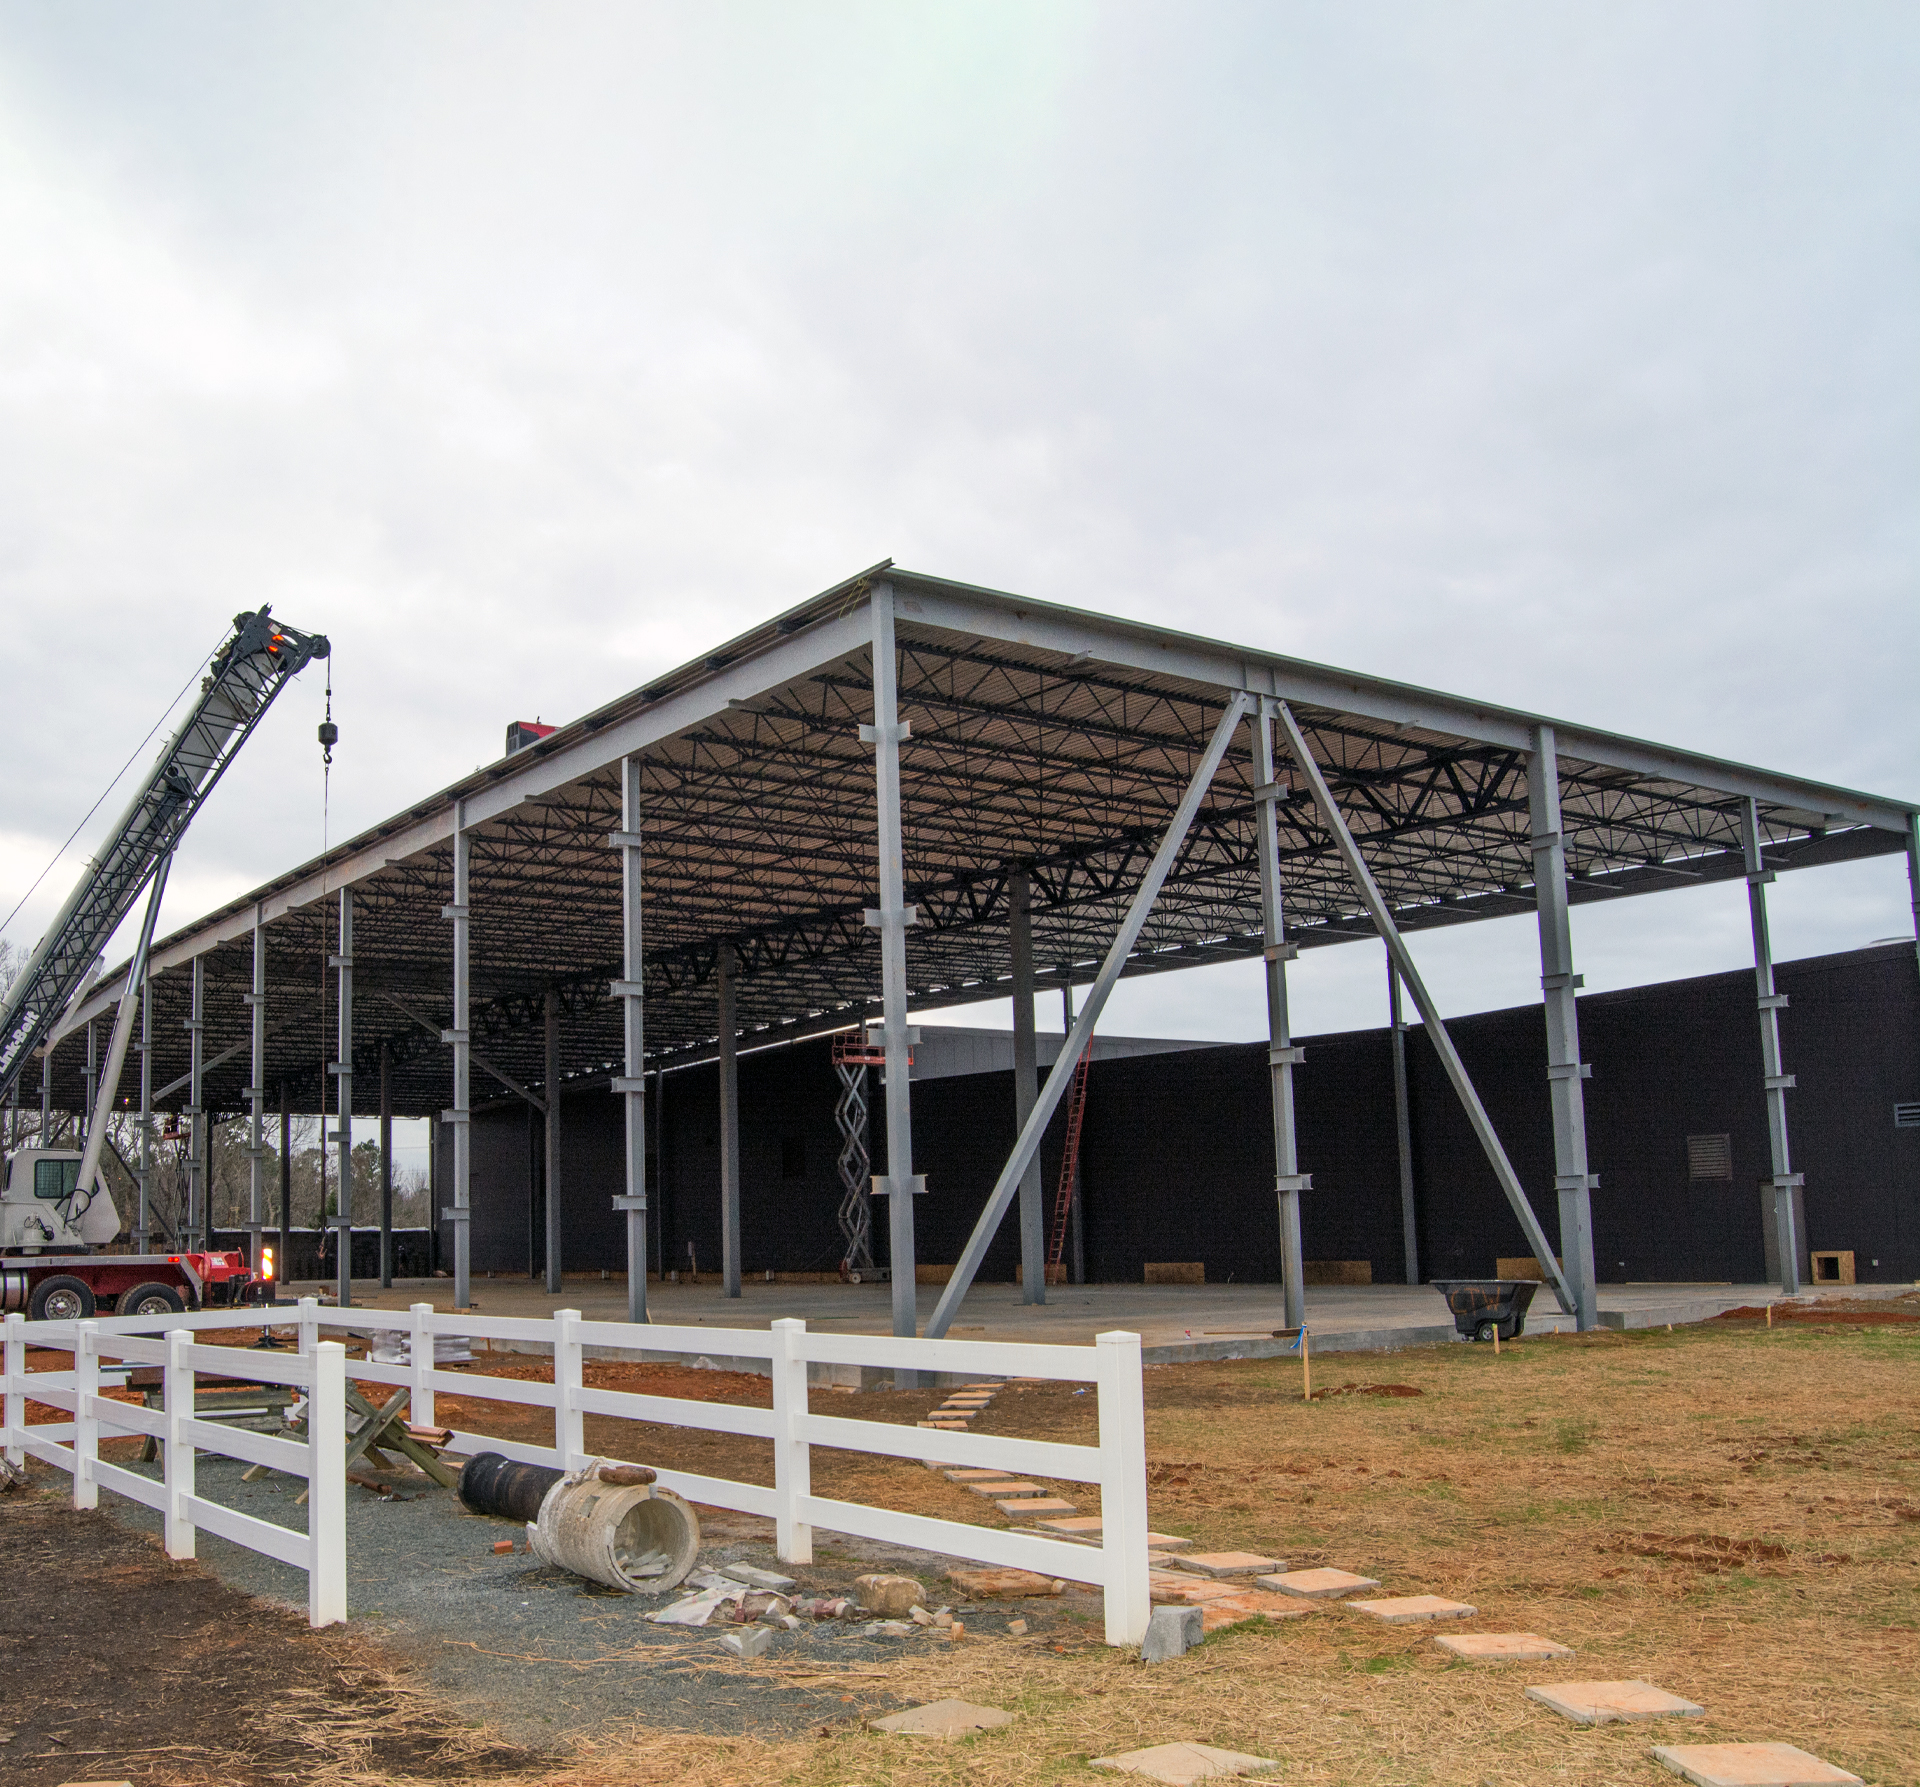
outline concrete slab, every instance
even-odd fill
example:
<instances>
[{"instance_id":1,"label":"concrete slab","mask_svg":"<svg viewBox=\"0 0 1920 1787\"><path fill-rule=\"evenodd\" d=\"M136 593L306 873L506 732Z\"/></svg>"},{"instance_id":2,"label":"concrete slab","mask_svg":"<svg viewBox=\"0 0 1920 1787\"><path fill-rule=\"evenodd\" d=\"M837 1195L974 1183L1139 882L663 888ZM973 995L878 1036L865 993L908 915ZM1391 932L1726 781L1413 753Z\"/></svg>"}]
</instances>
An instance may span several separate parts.
<instances>
[{"instance_id":1,"label":"concrete slab","mask_svg":"<svg viewBox=\"0 0 1920 1787\"><path fill-rule=\"evenodd\" d=\"M1023 1518L1042 1513L1051 1514L1072 1514L1076 1506L1062 1498L1049 1496L1039 1496L1023 1499L997 1501L996 1505L1002 1513Z\"/></svg>"},{"instance_id":2,"label":"concrete slab","mask_svg":"<svg viewBox=\"0 0 1920 1787\"><path fill-rule=\"evenodd\" d=\"M1317 1568L1289 1571L1259 1576L1258 1581L1261 1586L1283 1593L1308 1598L1337 1598L1380 1587L1379 1581L1334 1568Z\"/></svg>"},{"instance_id":3,"label":"concrete slab","mask_svg":"<svg viewBox=\"0 0 1920 1787\"><path fill-rule=\"evenodd\" d=\"M1575 1682L1528 1686L1526 1695L1578 1724L1594 1724L1678 1716L1682 1717L1703 1716L1705 1709L1640 1680Z\"/></svg>"},{"instance_id":4,"label":"concrete slab","mask_svg":"<svg viewBox=\"0 0 1920 1787\"><path fill-rule=\"evenodd\" d=\"M1699 1787L1830 1787L1831 1783L1862 1787L1861 1778L1782 1741L1702 1745L1652 1746L1651 1755L1669 1769Z\"/></svg>"},{"instance_id":5,"label":"concrete slab","mask_svg":"<svg viewBox=\"0 0 1920 1787\"><path fill-rule=\"evenodd\" d=\"M1477 1616L1478 1608L1437 1596L1426 1595L1368 1600L1351 1600L1340 1603L1346 1608L1361 1612L1388 1623L1408 1623L1446 1618L1464 1618Z\"/></svg>"},{"instance_id":6,"label":"concrete slab","mask_svg":"<svg viewBox=\"0 0 1920 1787\"><path fill-rule=\"evenodd\" d=\"M1226 1551L1183 1554L1176 1561L1179 1567L1210 1577L1239 1576L1285 1569L1282 1561L1247 1552Z\"/></svg>"},{"instance_id":7,"label":"concrete slab","mask_svg":"<svg viewBox=\"0 0 1920 1787\"><path fill-rule=\"evenodd\" d=\"M871 1721L872 1728L898 1735L925 1736L949 1740L1013 1723L1014 1716L1000 1709L951 1698L930 1703Z\"/></svg>"},{"instance_id":8,"label":"concrete slab","mask_svg":"<svg viewBox=\"0 0 1920 1787\"><path fill-rule=\"evenodd\" d=\"M1238 1775L1279 1765L1276 1760L1195 1743L1170 1743L1115 1756L1091 1759L1090 1767L1144 1777L1179 1787L1207 1778Z\"/></svg>"},{"instance_id":9,"label":"concrete slab","mask_svg":"<svg viewBox=\"0 0 1920 1787\"><path fill-rule=\"evenodd\" d=\"M1437 1636L1433 1642L1454 1655L1474 1662L1538 1661L1569 1657L1575 1654L1572 1648L1530 1633L1476 1633Z\"/></svg>"}]
</instances>

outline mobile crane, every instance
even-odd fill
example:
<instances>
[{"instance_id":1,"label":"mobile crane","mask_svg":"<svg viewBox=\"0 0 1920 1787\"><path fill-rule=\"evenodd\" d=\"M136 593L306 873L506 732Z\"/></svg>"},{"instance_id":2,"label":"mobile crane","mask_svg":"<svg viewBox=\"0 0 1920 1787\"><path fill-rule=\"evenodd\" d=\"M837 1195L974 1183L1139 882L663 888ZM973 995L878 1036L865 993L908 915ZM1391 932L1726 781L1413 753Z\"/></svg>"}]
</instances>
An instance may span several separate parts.
<instances>
[{"instance_id":1,"label":"mobile crane","mask_svg":"<svg viewBox=\"0 0 1920 1787\"><path fill-rule=\"evenodd\" d=\"M86 994L102 950L146 888L147 902L82 1149L50 1147L46 1135L8 1157L0 1201L0 1311L25 1310L34 1319L81 1320L109 1307L119 1314L155 1314L213 1302L249 1302L272 1296L271 1277L239 1252L103 1253L120 1233L120 1216L101 1172L101 1156L138 1005L170 861L189 823L287 682L311 661L330 655L328 639L280 624L264 606L235 617L232 634L213 653L192 710L161 751L136 794L0 1003L0 1102L6 1099L69 1007Z\"/></svg>"}]
</instances>

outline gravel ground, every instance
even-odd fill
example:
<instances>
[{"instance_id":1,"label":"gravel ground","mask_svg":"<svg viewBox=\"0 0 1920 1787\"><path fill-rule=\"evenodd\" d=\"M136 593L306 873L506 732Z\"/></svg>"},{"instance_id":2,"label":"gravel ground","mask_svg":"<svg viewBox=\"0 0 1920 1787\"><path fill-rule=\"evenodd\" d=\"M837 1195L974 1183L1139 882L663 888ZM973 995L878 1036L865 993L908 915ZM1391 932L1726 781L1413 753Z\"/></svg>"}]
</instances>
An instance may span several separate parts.
<instances>
[{"instance_id":1,"label":"gravel ground","mask_svg":"<svg viewBox=\"0 0 1920 1787\"><path fill-rule=\"evenodd\" d=\"M826 1622L778 1633L765 1656L744 1665L720 1648L722 1628L670 1628L648 1624L645 1614L676 1596L626 1596L542 1565L524 1550L524 1527L466 1513L452 1493L431 1487L389 1498L350 1484L347 1509L348 1601L352 1621L376 1632L419 1671L416 1681L449 1697L508 1741L537 1750L639 1724L678 1731L779 1736L896 1710L902 1703L851 1670L901 1656L909 1648L946 1644L942 1636L862 1639L858 1621ZM821 1534L814 1565L786 1568L806 1593L850 1594L853 1576L880 1568L917 1576L938 1606L954 1599L941 1579L954 1560L838 1535ZM204 1455L198 1460L197 1491L207 1499L303 1531L298 1481L276 1476L243 1483L241 1463ZM199 1559L232 1587L305 1610L305 1574L202 1531L196 1543ZM1056 1599L964 1606L960 1614L972 1632L1004 1631L1010 1619L1023 1616L1034 1630L1058 1624L1076 1645L1091 1615L1097 1637L1098 1597L1072 1593ZM778 1570L769 1520L703 1507L701 1565L747 1561ZM108 1493L101 1508L134 1529L158 1532L158 1514ZM511 1536L516 1552L497 1556L491 1545Z\"/></svg>"}]
</instances>

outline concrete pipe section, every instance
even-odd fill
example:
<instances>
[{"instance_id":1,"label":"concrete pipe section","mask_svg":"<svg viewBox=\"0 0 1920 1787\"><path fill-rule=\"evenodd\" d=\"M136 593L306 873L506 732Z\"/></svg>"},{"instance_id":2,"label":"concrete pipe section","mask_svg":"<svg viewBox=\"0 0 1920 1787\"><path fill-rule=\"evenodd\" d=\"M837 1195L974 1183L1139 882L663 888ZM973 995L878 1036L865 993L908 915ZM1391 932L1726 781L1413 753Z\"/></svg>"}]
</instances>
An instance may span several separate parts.
<instances>
[{"instance_id":1,"label":"concrete pipe section","mask_svg":"<svg viewBox=\"0 0 1920 1787\"><path fill-rule=\"evenodd\" d=\"M569 1474L511 1462L497 1454L480 1454L463 1469L459 1492L463 1503L475 1512L526 1521L531 1551L544 1562L621 1591L656 1594L677 1586L694 1567L699 1545L699 1526L693 1507L656 1483L652 1469L598 1459Z\"/></svg>"}]
</instances>

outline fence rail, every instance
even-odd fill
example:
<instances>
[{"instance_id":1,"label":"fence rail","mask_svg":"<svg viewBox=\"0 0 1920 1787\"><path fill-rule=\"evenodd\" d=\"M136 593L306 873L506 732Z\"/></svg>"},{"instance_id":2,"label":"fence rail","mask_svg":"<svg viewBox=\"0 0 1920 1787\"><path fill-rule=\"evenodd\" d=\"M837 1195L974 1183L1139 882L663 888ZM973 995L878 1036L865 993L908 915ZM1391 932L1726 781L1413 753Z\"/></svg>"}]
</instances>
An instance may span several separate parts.
<instances>
[{"instance_id":1,"label":"fence rail","mask_svg":"<svg viewBox=\"0 0 1920 1787\"><path fill-rule=\"evenodd\" d=\"M154 1318L31 1323L15 1313L7 1317L0 1377L0 1444L15 1465L30 1455L70 1474L75 1509L95 1508L102 1487L161 1513L167 1555L181 1560L195 1556L197 1531L205 1530L307 1573L309 1623L317 1627L345 1621L345 1346L323 1341L294 1358L196 1344L191 1329L240 1325L193 1315L167 1315L162 1338L141 1338ZM306 1533L210 1501L196 1492L196 1458L203 1453L222 1455L304 1479L308 1485ZM307 1393L307 1436L302 1442L202 1419L195 1412L196 1374L292 1386ZM102 1395L101 1361L161 1368L162 1407L153 1410ZM102 1439L150 1437L163 1447L159 1481L100 1456ZM71 1353L72 1368L64 1372L27 1371L28 1345ZM71 1422L29 1424L25 1418L29 1399L72 1415Z\"/></svg>"},{"instance_id":2,"label":"fence rail","mask_svg":"<svg viewBox=\"0 0 1920 1787\"><path fill-rule=\"evenodd\" d=\"M303 1475L287 1459L316 1464L307 1446L201 1422L191 1410L193 1371L315 1386L309 1433L325 1432L337 1457L344 1428L343 1348L320 1338L323 1331L406 1338L406 1362L353 1361L354 1380L409 1389L411 1420L432 1426L437 1392L554 1411L554 1443L544 1445L455 1429L451 1450L494 1451L520 1462L573 1470L588 1461L583 1420L592 1415L766 1439L774 1445L772 1486L656 1466L660 1484L692 1501L772 1518L782 1561L809 1563L814 1527L1089 1584L1103 1590L1108 1644L1138 1645L1149 1617L1141 1342L1132 1332L1100 1335L1092 1347L823 1334L786 1319L765 1330L725 1330L589 1321L567 1309L549 1318L486 1317L415 1304L405 1311L323 1307L309 1297L283 1323L299 1330L298 1359L248 1352L236 1368L232 1349L194 1344L189 1334L261 1326L259 1309L60 1324L7 1319L5 1443L75 1472L75 1503L98 1482L157 1507L153 1482L97 1459L99 1432L155 1433L186 1456L184 1487L166 1489L171 1552L176 1522L190 1544L195 1523L273 1556L307 1539L204 1501L193 1493L190 1456L196 1447ZM811 1412L808 1365L814 1363L1086 1383L1095 1387L1099 1438L1092 1446L882 1423ZM814 1496L810 1456L815 1446L958 1467L995 1468L1100 1487L1102 1526L1098 1546ZM585 1348L628 1353L717 1353L769 1362L771 1409L593 1387L584 1382ZM163 1362L169 1391L165 1418L87 1393L95 1429L72 1444L74 1429L25 1426L23 1396L67 1410L81 1393L71 1387L101 1356ZM435 1342L445 1337L512 1342L551 1349L554 1381L545 1384L435 1364ZM77 1349L74 1373L24 1372L27 1337L36 1344ZM332 1413L320 1408L317 1386L331 1383ZM166 1341L141 1338L164 1325Z\"/></svg>"}]
</instances>

